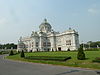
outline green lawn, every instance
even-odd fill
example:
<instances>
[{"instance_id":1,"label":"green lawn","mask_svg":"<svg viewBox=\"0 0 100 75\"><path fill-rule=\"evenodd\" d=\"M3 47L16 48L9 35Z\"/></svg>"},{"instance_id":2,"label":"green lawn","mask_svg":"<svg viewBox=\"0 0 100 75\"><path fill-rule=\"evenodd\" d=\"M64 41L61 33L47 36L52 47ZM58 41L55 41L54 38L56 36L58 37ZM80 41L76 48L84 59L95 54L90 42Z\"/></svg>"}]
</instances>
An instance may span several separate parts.
<instances>
[{"instance_id":1,"label":"green lawn","mask_svg":"<svg viewBox=\"0 0 100 75\"><path fill-rule=\"evenodd\" d=\"M89 68L96 69L100 69L100 63L93 63L92 60L93 60L97 57L100 57L100 50L98 51L85 51L86 59L87 60L77 60L77 52L76 51L70 52L71 51L67 52L39 52L29 53L25 53L25 56L54 56L52 57L56 56L67 57L71 56L72 59L70 59L66 61L63 62L59 61L53 61L49 60L51 61L45 60L31 60L22 58L21 59L19 54L13 56L9 56L6 58L15 60L26 61L36 63L42 63L49 64L60 65L67 66L76 67Z\"/></svg>"}]
</instances>

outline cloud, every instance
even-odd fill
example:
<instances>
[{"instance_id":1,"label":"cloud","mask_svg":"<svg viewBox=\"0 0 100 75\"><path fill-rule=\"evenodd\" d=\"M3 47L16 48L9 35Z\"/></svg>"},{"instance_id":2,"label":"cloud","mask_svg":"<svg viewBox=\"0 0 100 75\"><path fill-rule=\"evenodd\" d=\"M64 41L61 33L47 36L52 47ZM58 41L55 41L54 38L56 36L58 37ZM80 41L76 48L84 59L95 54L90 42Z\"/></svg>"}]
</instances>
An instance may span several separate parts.
<instances>
[{"instance_id":1,"label":"cloud","mask_svg":"<svg viewBox=\"0 0 100 75\"><path fill-rule=\"evenodd\" d=\"M93 8L89 8L88 11L90 14L98 14L99 13L99 9Z\"/></svg>"}]
</instances>

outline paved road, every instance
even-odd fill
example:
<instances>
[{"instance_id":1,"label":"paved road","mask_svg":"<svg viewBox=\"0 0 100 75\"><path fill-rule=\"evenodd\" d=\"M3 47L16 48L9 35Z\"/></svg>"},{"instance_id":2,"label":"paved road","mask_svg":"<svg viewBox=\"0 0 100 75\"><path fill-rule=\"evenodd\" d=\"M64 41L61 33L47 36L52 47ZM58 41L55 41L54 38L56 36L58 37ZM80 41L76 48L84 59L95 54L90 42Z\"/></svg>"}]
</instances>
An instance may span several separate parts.
<instances>
[{"instance_id":1,"label":"paved road","mask_svg":"<svg viewBox=\"0 0 100 75\"><path fill-rule=\"evenodd\" d=\"M13 61L4 59L4 55L0 55L0 75L100 75L99 71L100 73L100 71L87 70L85 69L73 68L61 66L46 65L42 64L30 63L23 62Z\"/></svg>"}]
</instances>

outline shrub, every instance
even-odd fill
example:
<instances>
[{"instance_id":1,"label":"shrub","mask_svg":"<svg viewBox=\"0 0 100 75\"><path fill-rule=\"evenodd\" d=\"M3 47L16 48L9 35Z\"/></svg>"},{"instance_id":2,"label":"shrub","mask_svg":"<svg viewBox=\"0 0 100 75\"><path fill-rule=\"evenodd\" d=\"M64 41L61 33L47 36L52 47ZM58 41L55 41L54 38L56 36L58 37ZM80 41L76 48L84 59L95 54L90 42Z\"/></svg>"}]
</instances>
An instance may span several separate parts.
<instances>
[{"instance_id":1,"label":"shrub","mask_svg":"<svg viewBox=\"0 0 100 75\"><path fill-rule=\"evenodd\" d=\"M14 54L12 50L11 50L9 54L9 56L15 55Z\"/></svg>"},{"instance_id":2,"label":"shrub","mask_svg":"<svg viewBox=\"0 0 100 75\"><path fill-rule=\"evenodd\" d=\"M2 55L2 52L0 52L0 55Z\"/></svg>"},{"instance_id":3,"label":"shrub","mask_svg":"<svg viewBox=\"0 0 100 75\"><path fill-rule=\"evenodd\" d=\"M20 57L21 56L23 59L25 56L24 51L22 49Z\"/></svg>"},{"instance_id":4,"label":"shrub","mask_svg":"<svg viewBox=\"0 0 100 75\"><path fill-rule=\"evenodd\" d=\"M85 58L85 54L83 50L83 47L81 45L80 48L78 50L77 59L80 60L84 60Z\"/></svg>"},{"instance_id":5,"label":"shrub","mask_svg":"<svg viewBox=\"0 0 100 75\"><path fill-rule=\"evenodd\" d=\"M95 62L100 63L100 57L98 57L94 59L93 62Z\"/></svg>"}]
</instances>

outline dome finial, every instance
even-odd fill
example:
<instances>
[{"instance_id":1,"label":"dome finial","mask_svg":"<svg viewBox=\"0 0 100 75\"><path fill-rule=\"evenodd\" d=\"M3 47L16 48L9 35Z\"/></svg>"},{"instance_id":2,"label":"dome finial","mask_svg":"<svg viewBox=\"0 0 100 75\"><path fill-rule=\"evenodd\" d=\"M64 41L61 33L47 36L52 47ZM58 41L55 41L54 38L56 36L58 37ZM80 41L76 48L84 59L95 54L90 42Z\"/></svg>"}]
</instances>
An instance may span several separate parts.
<instances>
[{"instance_id":1,"label":"dome finial","mask_svg":"<svg viewBox=\"0 0 100 75\"><path fill-rule=\"evenodd\" d=\"M45 24L47 21L46 17L44 20Z\"/></svg>"},{"instance_id":2,"label":"dome finial","mask_svg":"<svg viewBox=\"0 0 100 75\"><path fill-rule=\"evenodd\" d=\"M71 27L69 27L69 30L71 30Z\"/></svg>"}]
</instances>

